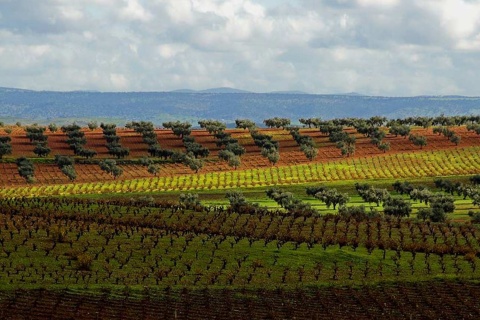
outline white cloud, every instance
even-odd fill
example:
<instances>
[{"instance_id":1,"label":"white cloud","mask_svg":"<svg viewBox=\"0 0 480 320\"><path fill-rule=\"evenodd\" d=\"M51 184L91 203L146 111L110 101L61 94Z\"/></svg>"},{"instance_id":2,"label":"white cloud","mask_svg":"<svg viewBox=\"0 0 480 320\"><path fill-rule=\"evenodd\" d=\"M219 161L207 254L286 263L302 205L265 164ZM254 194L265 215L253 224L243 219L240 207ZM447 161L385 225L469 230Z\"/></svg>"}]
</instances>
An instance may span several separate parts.
<instances>
[{"instance_id":1,"label":"white cloud","mask_svg":"<svg viewBox=\"0 0 480 320\"><path fill-rule=\"evenodd\" d=\"M128 81L125 75L121 74L114 73L110 74L110 80L113 86L116 90L123 90L128 88Z\"/></svg>"},{"instance_id":2,"label":"white cloud","mask_svg":"<svg viewBox=\"0 0 480 320\"><path fill-rule=\"evenodd\" d=\"M400 0L356 0L357 3L362 6L373 7L379 7L383 8L387 7L393 7L399 4L400 2Z\"/></svg>"},{"instance_id":3,"label":"white cloud","mask_svg":"<svg viewBox=\"0 0 480 320\"><path fill-rule=\"evenodd\" d=\"M126 6L121 9L120 11L120 15L123 19L127 20L131 20L148 21L152 19L152 15L144 9L144 7L136 0L126 0Z\"/></svg>"},{"instance_id":4,"label":"white cloud","mask_svg":"<svg viewBox=\"0 0 480 320\"><path fill-rule=\"evenodd\" d=\"M317 93L347 92L354 91L370 94L395 95L430 94L457 94L480 95L475 84L479 81L477 73L480 50L480 2L464 0L382 0L324 0L320 1L300 0L267 1L253 0L47 0L41 1L17 0L0 3L0 12L9 14L0 15L0 85L37 89L73 90L80 89L113 90L171 90L181 88L200 89L226 85L255 91L302 90Z\"/></svg>"}]
</instances>

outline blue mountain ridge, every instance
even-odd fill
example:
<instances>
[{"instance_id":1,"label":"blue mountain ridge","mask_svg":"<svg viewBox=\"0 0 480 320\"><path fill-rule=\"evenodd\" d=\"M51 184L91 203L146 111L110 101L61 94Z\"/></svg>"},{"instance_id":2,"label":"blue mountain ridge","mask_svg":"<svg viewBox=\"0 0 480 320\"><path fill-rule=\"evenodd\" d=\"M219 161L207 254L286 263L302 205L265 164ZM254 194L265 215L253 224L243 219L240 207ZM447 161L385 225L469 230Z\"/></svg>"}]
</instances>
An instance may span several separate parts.
<instances>
[{"instance_id":1,"label":"blue mountain ridge","mask_svg":"<svg viewBox=\"0 0 480 320\"><path fill-rule=\"evenodd\" d=\"M202 119L217 119L232 125L235 119L246 118L261 123L265 118L282 117L290 118L295 123L300 118L318 117L325 119L352 117L366 118L376 115L397 118L413 116L462 115L480 114L480 97L446 96L389 97L360 95L355 93L341 94L310 94L295 92L254 93L228 88L219 88L200 91L180 90L173 92L107 92L85 91L60 92L54 91L38 91L9 88L0 88L0 120L7 122L16 121L47 123L51 122L66 123L76 120L80 122L95 119L103 121L111 120L120 125L130 121L151 121L158 125L165 121L178 120L196 121Z\"/></svg>"}]
</instances>

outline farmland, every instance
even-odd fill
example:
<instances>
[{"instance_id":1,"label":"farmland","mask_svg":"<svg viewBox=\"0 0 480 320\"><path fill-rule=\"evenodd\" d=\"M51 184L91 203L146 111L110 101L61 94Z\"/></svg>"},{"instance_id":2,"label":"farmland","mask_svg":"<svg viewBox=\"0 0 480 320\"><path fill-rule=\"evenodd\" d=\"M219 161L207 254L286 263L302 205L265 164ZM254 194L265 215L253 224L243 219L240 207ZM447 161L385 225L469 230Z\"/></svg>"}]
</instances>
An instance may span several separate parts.
<instances>
[{"instance_id":1,"label":"farmland","mask_svg":"<svg viewBox=\"0 0 480 320\"><path fill-rule=\"evenodd\" d=\"M474 215L479 209L477 179L480 169L480 136L463 124L443 129L443 135L430 128L412 126L410 138L389 133L385 127L367 135L349 125L341 131L345 138L356 141L354 150L346 149L347 140L337 142L317 128L298 128L296 132L280 128L219 130L221 134L195 128L182 139L171 130L154 129L154 143L132 128L115 128L115 138L106 135L106 128L82 128L74 135L85 138L82 148L96 152L93 157L84 158L66 143L68 132L44 130L50 151L47 156L38 156L25 128L10 126L11 153L4 156L0 164L0 270L0 310L11 309L22 318L158 318L311 318L313 314L323 317L368 319L375 318L479 318L480 306L475 296L479 293L480 233ZM232 165L220 157L231 142L243 147L239 164ZM21 175L21 155L34 165L33 177L27 179ZM210 151L203 157L184 156L182 161L174 160L187 149L201 151L200 146ZM101 167L105 160L115 158L119 170L117 176ZM127 149L129 154L113 158L108 138L119 142L113 147ZM346 203L328 204L328 194L344 195ZM152 146L171 152L171 158L151 155ZM311 143L319 153L308 158L302 143ZM389 147L382 150L372 137L380 131L386 132L380 141ZM383 198L366 200L366 191L381 193ZM426 137L427 145L415 145L413 137ZM75 176L66 176L64 166L74 169ZM407 215L400 214L403 205L409 205ZM276 152L280 158L268 157ZM446 135L460 137L455 141ZM201 162L199 168L190 164Z\"/></svg>"},{"instance_id":2,"label":"farmland","mask_svg":"<svg viewBox=\"0 0 480 320\"><path fill-rule=\"evenodd\" d=\"M258 172L267 174L275 172L295 180L290 171L298 172L304 170L315 172L320 171L319 175L309 181L326 181L344 179L352 180L366 178L402 178L432 176L461 175L475 174L478 170L476 158L480 137L462 127L456 130L463 140L457 147L443 137L423 129L414 130L418 134L426 134L429 144L420 150L402 137L389 136L385 139L392 147L385 153L369 143L369 139L364 137L357 138L356 151L353 157L343 157L338 149L316 130L305 129L306 134L313 137L319 148L319 156L313 161L308 161L286 130L261 130L266 134L272 135L280 144L280 160L273 169L267 159L259 156L259 148L255 146L249 134L239 130L232 130L232 134L248 152L242 157L242 164L237 170L233 170L224 162L220 162L216 156L219 150L214 141L213 137L203 130L197 130L192 133L199 143L211 150L211 156L199 174L204 174L231 171L245 172L245 177ZM146 146L139 135L129 130L119 130L123 144L130 149L130 156L125 159L124 173L118 180L129 180L153 177L134 160L148 155ZM43 159L36 166L36 178L39 184L64 184L70 182L52 161ZM78 174L77 183L115 180L110 176L101 171L97 164L87 162L78 166ZM35 157L32 144L28 142L23 130L17 128L12 134L12 157L24 156ZM0 165L0 186L28 185L20 176L16 175L16 164L4 160ZM187 167L178 164L164 163L155 178L183 177L189 180L192 172ZM93 131L86 131L87 147L98 152L98 158L109 158L101 132ZM74 155L65 142L66 138L63 133L49 134L49 145L52 149L51 155ZM157 130L159 143L167 149L183 150L182 141L165 130ZM298 177L300 184L309 180L308 176ZM411 167L417 163L422 170L416 171ZM324 170L328 176L320 175ZM445 161L446 167L440 164ZM269 184L280 182L275 180ZM378 168L379 163L383 168Z\"/></svg>"}]
</instances>

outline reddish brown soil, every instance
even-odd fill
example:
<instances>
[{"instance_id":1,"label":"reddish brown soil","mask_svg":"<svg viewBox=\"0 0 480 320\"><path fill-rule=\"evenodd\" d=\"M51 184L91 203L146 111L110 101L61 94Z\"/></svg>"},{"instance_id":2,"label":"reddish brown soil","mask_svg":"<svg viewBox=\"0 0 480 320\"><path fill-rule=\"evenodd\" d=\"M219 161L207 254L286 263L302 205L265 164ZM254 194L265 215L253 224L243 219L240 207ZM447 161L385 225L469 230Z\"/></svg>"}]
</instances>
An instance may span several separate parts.
<instances>
[{"instance_id":1,"label":"reddish brown soil","mask_svg":"<svg viewBox=\"0 0 480 320\"><path fill-rule=\"evenodd\" d=\"M263 133L271 135L280 143L280 160L278 166L306 163L310 162L303 153L287 131L279 129L262 129ZM248 131L240 129L227 130L246 148L247 152L242 158L242 164L240 169L263 168L271 166L267 159L260 155L260 150L254 143ZM341 159L340 150L316 129L302 129L301 133L313 137L319 148L319 155L313 162L324 162ZM129 158L136 158L148 155L147 146L142 140L141 136L132 130L120 129L116 132L121 138L120 143L131 150ZM54 164L36 164L35 178L40 184L66 183L69 181ZM13 157L25 156L34 157L33 146L26 137L24 131L19 128L15 128L11 135L12 139ZM449 149L457 147L442 135L433 134L431 129L414 129L412 133L427 136L428 145L422 149L426 151ZM101 171L97 165L77 164L76 168L78 177L77 182L87 182L103 180L112 180L113 178ZM103 135L100 129L92 131L84 129L87 140L86 148L96 150L98 154L97 158L109 158ZM373 157L384 153L370 143L370 139L358 134L353 130L349 130L350 134L355 134L357 138L355 155L352 157ZM26 183L18 174L16 164L0 163L0 185L18 185ZM66 137L62 132L50 133L47 129L48 144L52 151L51 156L58 154L74 155L65 142ZM392 148L386 154L419 151L419 147L415 146L406 138L387 135L384 141L389 142ZM185 150L182 141L169 130L157 130L158 141L163 148L181 151ZM219 149L216 145L214 137L204 130L194 130L192 134L198 142L210 150L210 159L216 160ZM476 146L480 145L480 136L468 131L464 127L455 128L456 133L462 138L458 147ZM120 179L126 179L152 177L144 167L130 165L123 166L124 172ZM168 176L192 173L190 169L180 164L169 164L162 167L159 176ZM207 161L200 172L208 172L232 170L225 162L213 161Z\"/></svg>"}]
</instances>

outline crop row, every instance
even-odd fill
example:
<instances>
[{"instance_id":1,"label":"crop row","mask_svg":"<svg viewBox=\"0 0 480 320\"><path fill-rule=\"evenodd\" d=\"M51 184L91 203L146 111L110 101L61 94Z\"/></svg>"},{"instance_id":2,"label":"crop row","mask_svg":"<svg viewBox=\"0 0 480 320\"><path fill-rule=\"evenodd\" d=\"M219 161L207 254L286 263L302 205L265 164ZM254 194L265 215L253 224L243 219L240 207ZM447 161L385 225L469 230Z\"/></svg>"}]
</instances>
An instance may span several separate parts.
<instances>
[{"instance_id":1,"label":"crop row","mask_svg":"<svg viewBox=\"0 0 480 320\"><path fill-rule=\"evenodd\" d=\"M293 291L277 290L171 290L157 291L147 288L139 295L135 295L126 288L121 297L107 291L99 295L81 294L71 290L51 291L44 290L6 292L0 293L0 316L4 319L16 318L31 319L62 319L79 318L89 320L108 319L208 319L307 319L314 315L318 318L351 319L478 319L480 307L477 297L480 293L480 287L474 284L443 281L442 282L408 283L378 287L370 286L360 288L328 288L297 290Z\"/></svg>"},{"instance_id":2,"label":"crop row","mask_svg":"<svg viewBox=\"0 0 480 320\"><path fill-rule=\"evenodd\" d=\"M290 166L282 166L258 169L205 173L168 177L164 176L148 179L143 179L71 184L32 186L4 188L0 191L0 196L5 197L40 196L57 195L147 192L186 190L224 189L229 188L298 184L312 182L375 179L393 178L399 179L441 176L477 174L480 170L480 163L478 159L479 147L470 147L429 152L418 152L387 155L375 157L353 158L326 163L313 163Z\"/></svg>"},{"instance_id":3,"label":"crop row","mask_svg":"<svg viewBox=\"0 0 480 320\"><path fill-rule=\"evenodd\" d=\"M63 200L26 199L22 200L5 200L1 202L0 229L0 271L8 276L0 280L2 286L42 285L76 287L82 285L177 286L290 287L300 284L318 285L324 283L394 280L430 279L436 277L480 277L477 256L480 251L477 228L469 225L436 224L409 220L377 219L361 222L336 216L314 217L295 217L277 212L265 212L261 215L244 214L213 207L197 208L198 211L188 210L173 204L162 204L147 208L126 205Z\"/></svg>"},{"instance_id":4,"label":"crop row","mask_svg":"<svg viewBox=\"0 0 480 320\"><path fill-rule=\"evenodd\" d=\"M410 283L382 286L367 286L360 288L326 288L289 291L281 290L167 290L155 291L147 287L140 295L133 295L127 288L121 297L107 291L100 295L82 294L70 290L52 291L45 290L5 292L0 294L0 316L4 319L10 319L12 315L24 319L137 319L251 319L309 319L313 316L317 319L478 319L480 306L477 297L480 293L479 285L446 281L442 282Z\"/></svg>"},{"instance_id":5,"label":"crop row","mask_svg":"<svg viewBox=\"0 0 480 320\"><path fill-rule=\"evenodd\" d=\"M131 157L147 156L149 147L138 133L128 130L118 130L118 136L122 138L122 143L132 151ZM258 129L262 134L269 135L279 142L279 152L299 150L296 143L288 131L279 129ZM98 153L98 157L102 158L111 156L105 146L105 138L97 131L81 131L80 134L84 134L86 147ZM327 136L323 135L318 129L298 129L301 134L311 138L319 147L318 151L329 150L340 156L341 154ZM433 133L431 129L424 129L416 128L411 131L416 135L425 136L428 141L427 149L451 148L456 145L444 138ZM183 151L182 139L176 138L172 132L164 130L158 130L153 132L162 148L172 151ZM384 153L370 143L370 138L356 132L351 127L344 130L356 138L356 154L366 155ZM34 156L33 147L24 133L11 136L12 154L16 156ZM54 154L73 155L73 151L65 143L68 138L65 134L48 132L48 144ZM206 148L215 156L220 149L216 144L215 136L202 130L193 130L192 135L196 141ZM240 144L246 148L248 154L259 154L260 148L256 147L253 140L248 133L238 130L227 130ZM412 150L419 149L406 139L389 134L384 138L390 145L392 151L400 151L405 149ZM454 130L455 134L462 138L459 146L467 146L478 145L478 135L472 132L467 131L465 127L456 127Z\"/></svg>"}]
</instances>

